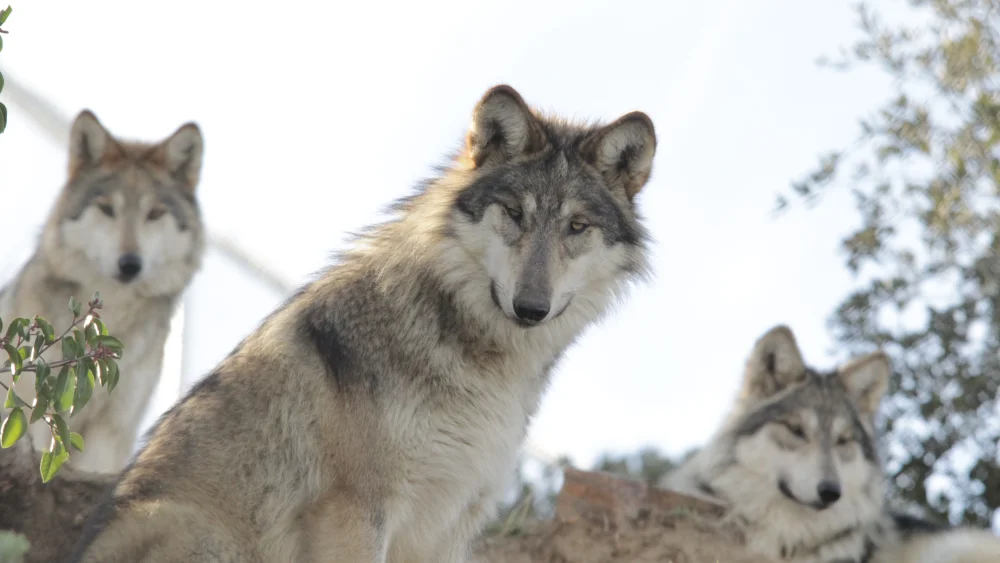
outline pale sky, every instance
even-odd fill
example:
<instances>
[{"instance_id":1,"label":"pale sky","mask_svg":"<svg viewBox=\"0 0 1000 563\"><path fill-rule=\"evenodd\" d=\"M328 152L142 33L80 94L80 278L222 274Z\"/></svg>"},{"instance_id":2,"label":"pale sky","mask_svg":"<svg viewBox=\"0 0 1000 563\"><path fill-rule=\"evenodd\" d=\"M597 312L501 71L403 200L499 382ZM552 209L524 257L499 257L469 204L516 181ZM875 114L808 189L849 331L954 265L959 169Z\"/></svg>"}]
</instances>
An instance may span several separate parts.
<instances>
[{"instance_id":1,"label":"pale sky","mask_svg":"<svg viewBox=\"0 0 1000 563\"><path fill-rule=\"evenodd\" d=\"M825 321L853 283L843 265L838 242L858 221L846 189L816 208L772 220L773 197L815 164L818 155L854 140L858 119L887 95L887 81L874 70L840 73L816 67L817 57L834 54L855 37L853 10L843 0L723 0L719 2L616 1L364 2L212 3L188 0L154 4L120 0L19 2L7 23L0 67L10 82L18 81L46 96L68 119L87 107L117 136L161 140L189 119L200 124L207 146L199 195L205 220L297 285L326 263L348 233L374 221L388 202L407 193L461 141L477 98L494 83L509 82L531 104L569 117L612 119L631 110L643 110L653 118L659 139L653 177L638 200L654 236L655 281L634 291L626 305L602 326L592 327L563 361L530 433L531 441L550 455L568 454L580 466L589 466L601 451L626 451L650 444L674 455L701 444L719 424L736 391L745 358L757 336L779 322L792 326L809 361L822 369L835 364ZM64 180L67 148L54 143L13 104L7 130L0 138L0 205L7 231L16 226L18 247L0 248L0 278L6 282L29 255L42 222ZM206 373L282 299L213 252L188 291L184 387ZM156 417L176 399L179 386L174 372L167 374L148 418Z\"/></svg>"}]
</instances>

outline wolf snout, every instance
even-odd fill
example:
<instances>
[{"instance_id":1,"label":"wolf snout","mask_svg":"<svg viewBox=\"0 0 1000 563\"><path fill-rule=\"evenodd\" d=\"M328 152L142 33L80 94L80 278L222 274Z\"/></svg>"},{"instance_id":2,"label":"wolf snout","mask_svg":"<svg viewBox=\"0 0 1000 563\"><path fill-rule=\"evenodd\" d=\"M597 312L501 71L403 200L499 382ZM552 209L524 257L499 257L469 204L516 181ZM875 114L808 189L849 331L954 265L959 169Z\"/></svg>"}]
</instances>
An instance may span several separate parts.
<instances>
[{"instance_id":1,"label":"wolf snout","mask_svg":"<svg viewBox=\"0 0 1000 563\"><path fill-rule=\"evenodd\" d=\"M118 261L119 277L120 280L127 283L137 277L142 268L142 260L140 256L134 253L127 253L120 256Z\"/></svg>"},{"instance_id":2,"label":"wolf snout","mask_svg":"<svg viewBox=\"0 0 1000 563\"><path fill-rule=\"evenodd\" d=\"M540 293L530 292L525 292L516 296L513 302L514 313L519 320L532 324L540 322L548 315L550 308L549 298Z\"/></svg>"},{"instance_id":3,"label":"wolf snout","mask_svg":"<svg viewBox=\"0 0 1000 563\"><path fill-rule=\"evenodd\" d=\"M841 496L841 488L839 483L831 481L821 481L817 487L817 492L821 505L825 508L837 502Z\"/></svg>"}]
</instances>

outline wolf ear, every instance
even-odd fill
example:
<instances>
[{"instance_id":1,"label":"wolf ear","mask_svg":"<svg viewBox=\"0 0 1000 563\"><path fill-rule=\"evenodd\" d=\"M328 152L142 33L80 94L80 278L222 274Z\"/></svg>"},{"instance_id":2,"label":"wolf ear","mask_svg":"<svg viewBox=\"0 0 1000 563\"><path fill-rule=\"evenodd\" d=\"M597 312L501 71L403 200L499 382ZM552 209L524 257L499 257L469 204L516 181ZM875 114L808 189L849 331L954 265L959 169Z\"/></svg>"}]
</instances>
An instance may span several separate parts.
<instances>
[{"instance_id":1,"label":"wolf ear","mask_svg":"<svg viewBox=\"0 0 1000 563\"><path fill-rule=\"evenodd\" d=\"M773 328L758 339L747 363L743 387L743 395L758 399L767 398L798 382L804 380L806 369L803 359L793 333L787 326L780 325Z\"/></svg>"},{"instance_id":2,"label":"wolf ear","mask_svg":"<svg viewBox=\"0 0 1000 563\"><path fill-rule=\"evenodd\" d=\"M849 392L854 398L860 408L866 413L871 414L875 413L882 398L887 389L891 373L891 365L889 359L883 352L879 351L852 360L841 366L838 370L838 374Z\"/></svg>"},{"instance_id":3,"label":"wolf ear","mask_svg":"<svg viewBox=\"0 0 1000 563\"><path fill-rule=\"evenodd\" d=\"M164 164L169 172L180 180L188 191L193 192L199 182L203 153L203 137L199 127L192 121L181 126L167 139L162 143L163 157Z\"/></svg>"},{"instance_id":4,"label":"wolf ear","mask_svg":"<svg viewBox=\"0 0 1000 563\"><path fill-rule=\"evenodd\" d=\"M643 188L649 179L656 147L655 129L652 121L645 113L636 111L621 117L612 123L599 129L583 142L581 149L585 159L595 166L612 188L623 190L630 201Z\"/></svg>"},{"instance_id":5,"label":"wolf ear","mask_svg":"<svg viewBox=\"0 0 1000 563\"><path fill-rule=\"evenodd\" d=\"M471 125L466 137L466 153L478 169L485 164L498 164L522 155L530 154L543 148L546 141L545 133L539 121L518 93L509 85L498 85L487 91L475 106Z\"/></svg>"},{"instance_id":6,"label":"wolf ear","mask_svg":"<svg viewBox=\"0 0 1000 563\"><path fill-rule=\"evenodd\" d=\"M115 144L111 136L91 111L85 109L79 113L75 119L71 128L69 146L69 171L71 176L83 167L97 164Z\"/></svg>"}]
</instances>

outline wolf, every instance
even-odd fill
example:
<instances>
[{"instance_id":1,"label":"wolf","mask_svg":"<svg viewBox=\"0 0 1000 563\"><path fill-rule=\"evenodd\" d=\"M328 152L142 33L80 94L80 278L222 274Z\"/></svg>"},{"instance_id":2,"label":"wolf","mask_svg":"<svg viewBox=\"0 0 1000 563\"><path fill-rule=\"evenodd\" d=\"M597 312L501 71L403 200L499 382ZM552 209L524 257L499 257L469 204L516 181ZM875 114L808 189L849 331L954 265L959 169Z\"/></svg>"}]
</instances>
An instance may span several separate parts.
<instances>
[{"instance_id":1,"label":"wolf","mask_svg":"<svg viewBox=\"0 0 1000 563\"><path fill-rule=\"evenodd\" d=\"M361 232L347 251L269 317L159 420L146 442L84 532L72 562L229 562L458 563L467 560L470 542L493 516L516 463L518 452L555 365L583 331L621 303L633 283L648 278L649 235L637 208L637 196L650 178L656 143L653 121L643 112L630 112L607 124L570 122L532 109L512 86L500 84L488 90L475 105L463 147L432 178L390 207L393 216Z\"/></svg>"},{"instance_id":2,"label":"wolf","mask_svg":"<svg viewBox=\"0 0 1000 563\"><path fill-rule=\"evenodd\" d=\"M197 124L189 121L159 143L120 140L109 133L89 109L77 114L70 131L68 178L42 228L35 252L0 293L0 318L42 316L59 332L69 327L73 319L69 308L70 296L85 304L98 290L104 303L100 316L112 334L121 337L126 347L119 362L120 382L110 394L98 389L86 406L70 419L71 428L85 438L84 452L73 452L67 464L83 471L117 473L124 468L135 447L140 420L159 378L170 320L179 298L200 266L206 242L196 194L203 153L203 137ZM41 422L30 425L28 436L35 448L46 449L51 439L51 429ZM34 375L26 371L15 386L20 397L35 400ZM58 345L42 356L58 354ZM62 356L45 358L51 363Z\"/></svg>"},{"instance_id":3,"label":"wolf","mask_svg":"<svg viewBox=\"0 0 1000 563\"><path fill-rule=\"evenodd\" d=\"M855 358L824 374L806 365L791 329L781 324L759 337L746 363L742 387L725 421L707 444L680 466L665 476L659 485L728 507L728 518L745 530L748 549L776 561L803 563L1000 563L1000 539L983 530L956 529L887 508L885 480L877 444L875 415L892 373L889 360L881 350Z\"/></svg>"}]
</instances>

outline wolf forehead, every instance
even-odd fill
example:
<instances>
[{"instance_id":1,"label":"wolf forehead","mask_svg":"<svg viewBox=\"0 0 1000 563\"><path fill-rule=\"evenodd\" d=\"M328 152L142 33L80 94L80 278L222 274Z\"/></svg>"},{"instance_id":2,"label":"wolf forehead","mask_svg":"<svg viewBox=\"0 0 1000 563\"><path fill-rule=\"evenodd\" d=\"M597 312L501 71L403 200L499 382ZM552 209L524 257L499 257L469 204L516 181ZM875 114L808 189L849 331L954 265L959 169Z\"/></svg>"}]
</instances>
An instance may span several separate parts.
<instances>
[{"instance_id":1,"label":"wolf forehead","mask_svg":"<svg viewBox=\"0 0 1000 563\"><path fill-rule=\"evenodd\" d=\"M68 182L64 201L63 218L77 220L87 208L102 198L111 198L118 194L125 209L138 208L144 200L163 205L175 218L180 228L185 229L196 216L198 207L197 202L193 195L179 184L159 178L156 174L146 169L140 164L123 168L105 171L92 175L83 175L75 177Z\"/></svg>"},{"instance_id":2,"label":"wolf forehead","mask_svg":"<svg viewBox=\"0 0 1000 563\"><path fill-rule=\"evenodd\" d=\"M822 372L807 367L801 383L792 387L778 399L765 404L747 414L738 426L736 431L738 435L752 435L769 423L788 418L806 411L813 412L821 429L829 430L834 420L841 418L846 419L853 430L867 433L861 423L861 416L837 370Z\"/></svg>"},{"instance_id":3,"label":"wolf forehead","mask_svg":"<svg viewBox=\"0 0 1000 563\"><path fill-rule=\"evenodd\" d=\"M577 218L586 220L588 224L601 228L608 243L622 242L635 245L642 237L631 203L619 202L612 190L595 170L587 165L580 151L580 145L591 129L565 127L561 130L553 128L547 131L548 145L544 150L528 158L491 168L481 173L462 189L455 201L456 208L474 222L481 222L489 205L519 206L528 201L531 208L524 210L526 214L555 219Z\"/></svg>"}]
</instances>

